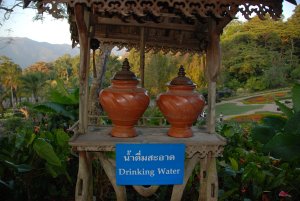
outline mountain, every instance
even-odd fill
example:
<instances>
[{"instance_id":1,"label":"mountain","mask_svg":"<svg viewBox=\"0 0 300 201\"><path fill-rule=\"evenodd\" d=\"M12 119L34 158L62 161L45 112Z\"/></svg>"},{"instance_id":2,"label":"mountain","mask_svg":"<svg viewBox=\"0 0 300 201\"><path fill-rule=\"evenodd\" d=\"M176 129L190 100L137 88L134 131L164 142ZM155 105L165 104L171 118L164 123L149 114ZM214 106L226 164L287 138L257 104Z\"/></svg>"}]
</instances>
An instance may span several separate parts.
<instances>
[{"instance_id":1,"label":"mountain","mask_svg":"<svg viewBox=\"0 0 300 201\"><path fill-rule=\"evenodd\" d=\"M45 42L38 42L27 38L13 37L0 37L0 56L6 56L10 58L14 63L19 64L21 68L26 68L34 63L39 61L50 62L65 54L69 54L72 56L79 55L79 49L80 48L76 47L72 49L71 45L65 44L52 44Z\"/></svg>"}]
</instances>

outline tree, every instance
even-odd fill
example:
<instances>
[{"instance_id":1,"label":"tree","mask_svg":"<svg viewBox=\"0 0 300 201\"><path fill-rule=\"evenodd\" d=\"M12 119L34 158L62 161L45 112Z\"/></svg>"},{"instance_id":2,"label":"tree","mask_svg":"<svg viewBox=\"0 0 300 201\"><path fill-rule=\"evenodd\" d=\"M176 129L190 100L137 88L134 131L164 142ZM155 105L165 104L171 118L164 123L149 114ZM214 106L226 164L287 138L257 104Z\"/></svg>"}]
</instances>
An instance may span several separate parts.
<instances>
[{"instance_id":1,"label":"tree","mask_svg":"<svg viewBox=\"0 0 300 201\"><path fill-rule=\"evenodd\" d=\"M44 86L45 86L47 78L47 76L45 73L41 72L29 72L20 77L21 82L22 84L22 88L23 88L25 92L31 93L32 97L36 104L38 101L38 96L40 91L42 91Z\"/></svg>"},{"instance_id":2,"label":"tree","mask_svg":"<svg viewBox=\"0 0 300 201\"><path fill-rule=\"evenodd\" d=\"M3 102L8 95L9 94L8 90L6 90L0 83L0 114L3 114L4 110L4 107Z\"/></svg>"},{"instance_id":3,"label":"tree","mask_svg":"<svg viewBox=\"0 0 300 201\"><path fill-rule=\"evenodd\" d=\"M148 56L149 62L146 66L145 71L145 88L149 89L150 94L152 95L156 95L161 92L166 90L166 86L167 82L171 81L173 78L177 76L177 74L175 74L179 71L177 69L179 65L176 59L174 59L174 55L170 54L164 55L161 52L156 54L152 54L150 58Z\"/></svg>"},{"instance_id":4,"label":"tree","mask_svg":"<svg viewBox=\"0 0 300 201\"><path fill-rule=\"evenodd\" d=\"M300 5L298 5L295 9L293 14L288 20L286 24L287 24L287 28L283 30L285 34L286 41L289 41L290 45L290 61L292 68L291 73L293 78L300 79L300 75L299 71L300 65L300 19Z\"/></svg>"},{"instance_id":5,"label":"tree","mask_svg":"<svg viewBox=\"0 0 300 201\"><path fill-rule=\"evenodd\" d=\"M50 72L51 70L52 72L52 66L48 63L42 61L38 61L40 62L37 62L31 65L24 69L24 72L41 72L49 74Z\"/></svg>"},{"instance_id":6,"label":"tree","mask_svg":"<svg viewBox=\"0 0 300 201\"><path fill-rule=\"evenodd\" d=\"M134 48L130 50L128 54L128 60L130 64L131 68L131 72L132 70L138 78L140 75L140 53L136 50ZM147 54L146 53L145 58L147 57L148 59L149 55L150 54Z\"/></svg>"},{"instance_id":7,"label":"tree","mask_svg":"<svg viewBox=\"0 0 300 201\"><path fill-rule=\"evenodd\" d=\"M60 79L68 81L70 76L72 75L73 68L72 67L72 59L70 55L69 54L65 54L53 62L53 66L56 73L56 77Z\"/></svg>"},{"instance_id":8,"label":"tree","mask_svg":"<svg viewBox=\"0 0 300 201\"><path fill-rule=\"evenodd\" d=\"M16 93L16 91L19 85L19 80L18 78L20 77L22 70L19 65L18 65L11 61L11 59L7 57L3 56L1 56L0 59L0 82L1 82L3 87L10 90L11 98L10 96L11 102L11 106L15 106L14 102L14 98Z\"/></svg>"},{"instance_id":9,"label":"tree","mask_svg":"<svg viewBox=\"0 0 300 201\"><path fill-rule=\"evenodd\" d=\"M300 31L299 33L300 27L300 5L297 5L297 6L294 11L294 13L287 21L287 28L286 30L282 30L285 34L291 38L298 39L300 38Z\"/></svg>"},{"instance_id":10,"label":"tree","mask_svg":"<svg viewBox=\"0 0 300 201\"><path fill-rule=\"evenodd\" d=\"M17 8L31 8L35 9L38 7L39 7L38 1L22 0L16 0L12 2L3 0L0 0L0 11L4 11L3 14L2 19L0 22L3 21L9 20L9 19L11 15L15 10ZM61 18L67 18L67 8L65 4L59 4L55 13L51 14L56 18L58 19ZM43 19L43 15L39 13L35 16L35 18L36 20ZM0 28L2 26L1 22L0 24Z\"/></svg>"},{"instance_id":11,"label":"tree","mask_svg":"<svg viewBox=\"0 0 300 201\"><path fill-rule=\"evenodd\" d=\"M109 86L111 82L111 80L116 72L121 70L122 64L122 63L118 58L117 56L109 56L107 63L107 67L105 77L103 81L103 86L104 88ZM132 70L131 68L130 70Z\"/></svg>"},{"instance_id":12,"label":"tree","mask_svg":"<svg viewBox=\"0 0 300 201\"><path fill-rule=\"evenodd\" d=\"M4 1L6 0L0 0L0 10L4 11L3 14L3 18L4 19L0 20L0 28L2 25L2 21L8 20L11 14L14 10L14 9L18 7L22 7L23 3L23 0L17 0L11 5L6 2Z\"/></svg>"},{"instance_id":13,"label":"tree","mask_svg":"<svg viewBox=\"0 0 300 201\"><path fill-rule=\"evenodd\" d=\"M192 55L188 55L186 56L190 58L188 63L187 64L183 64L187 75L186 76L190 78L199 88L201 87L205 87L207 86L205 76L205 55L201 55L196 54Z\"/></svg>"},{"instance_id":14,"label":"tree","mask_svg":"<svg viewBox=\"0 0 300 201\"><path fill-rule=\"evenodd\" d=\"M273 53L272 51L268 51L263 47L258 46L254 40L253 36L249 33L244 33L239 35L238 35L232 40L223 42L222 46L223 54L223 66L229 74L226 74L232 78L229 79L235 79L239 82L245 84L250 77L254 77L263 75L263 71L268 68L272 65L272 61Z\"/></svg>"},{"instance_id":15,"label":"tree","mask_svg":"<svg viewBox=\"0 0 300 201\"><path fill-rule=\"evenodd\" d=\"M285 86L294 81L292 80L300 78L299 70L300 64L300 48L299 20L300 14L299 6L295 9L295 13L287 22L281 21L274 21L268 18L266 20L262 21L255 17L250 21L244 23L236 21L232 21L224 30L221 40L223 61L222 62L222 84L234 90L245 87L251 90L261 90L265 88L273 88Z\"/></svg>"}]
</instances>

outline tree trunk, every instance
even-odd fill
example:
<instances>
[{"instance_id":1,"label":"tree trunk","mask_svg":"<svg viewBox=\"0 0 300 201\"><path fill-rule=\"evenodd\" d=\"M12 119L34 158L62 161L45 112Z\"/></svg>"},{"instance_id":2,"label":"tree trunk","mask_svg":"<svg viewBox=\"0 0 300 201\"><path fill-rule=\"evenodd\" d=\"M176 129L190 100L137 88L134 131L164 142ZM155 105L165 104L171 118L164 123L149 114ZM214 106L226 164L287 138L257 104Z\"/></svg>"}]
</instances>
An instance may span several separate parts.
<instances>
[{"instance_id":1,"label":"tree trunk","mask_svg":"<svg viewBox=\"0 0 300 201\"><path fill-rule=\"evenodd\" d=\"M11 107L15 108L13 107L15 107L14 102L13 88L12 85L10 91L11 95L10 100Z\"/></svg>"},{"instance_id":2,"label":"tree trunk","mask_svg":"<svg viewBox=\"0 0 300 201\"><path fill-rule=\"evenodd\" d=\"M0 116L3 116L4 111L4 107L3 103L4 99L5 96L2 97L1 95L0 100Z\"/></svg>"},{"instance_id":3,"label":"tree trunk","mask_svg":"<svg viewBox=\"0 0 300 201\"><path fill-rule=\"evenodd\" d=\"M294 41L292 37L291 40L291 51L290 58L291 56L290 61L291 66L293 66L293 61L294 47Z\"/></svg>"},{"instance_id":4,"label":"tree trunk","mask_svg":"<svg viewBox=\"0 0 300 201\"><path fill-rule=\"evenodd\" d=\"M17 92L18 91L14 90L15 100L15 105L19 104L18 103L18 99Z\"/></svg>"},{"instance_id":5,"label":"tree trunk","mask_svg":"<svg viewBox=\"0 0 300 201\"><path fill-rule=\"evenodd\" d=\"M101 48L100 58L99 61L95 67L95 72L97 72L96 76L95 76L91 85L90 92L89 103L90 101L89 110L89 123L93 124L97 124L97 117L101 114L102 110L99 104L98 99L98 95L103 86L105 71L106 73L107 66L106 68L108 58L111 52L112 48L111 46L103 45Z\"/></svg>"}]
</instances>

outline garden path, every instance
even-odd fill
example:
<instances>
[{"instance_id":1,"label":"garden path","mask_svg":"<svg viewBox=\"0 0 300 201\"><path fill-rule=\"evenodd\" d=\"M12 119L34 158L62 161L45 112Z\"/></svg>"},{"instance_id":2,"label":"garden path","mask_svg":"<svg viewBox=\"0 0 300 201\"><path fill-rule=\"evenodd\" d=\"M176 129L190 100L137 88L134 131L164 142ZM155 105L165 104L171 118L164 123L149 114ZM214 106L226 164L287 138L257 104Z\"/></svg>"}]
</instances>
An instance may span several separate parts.
<instances>
[{"instance_id":1,"label":"garden path","mask_svg":"<svg viewBox=\"0 0 300 201\"><path fill-rule=\"evenodd\" d=\"M281 111L278 111L277 108L278 108L276 104L274 103L270 103L266 104L251 104L252 105L259 105L263 107L257 109L253 109L249 111L243 112L239 114L231 115L227 115L223 116L223 119L230 119L236 116L244 115L248 115L253 114L259 112L268 112L277 113L281 113ZM243 97L242 97L230 100L226 100L216 104L219 105L220 105L228 103L233 103L237 105L238 106L246 106L250 104L248 104L244 104L242 101L248 98L254 97L259 95L256 94L254 94L249 96ZM219 118L218 116L217 118Z\"/></svg>"}]
</instances>

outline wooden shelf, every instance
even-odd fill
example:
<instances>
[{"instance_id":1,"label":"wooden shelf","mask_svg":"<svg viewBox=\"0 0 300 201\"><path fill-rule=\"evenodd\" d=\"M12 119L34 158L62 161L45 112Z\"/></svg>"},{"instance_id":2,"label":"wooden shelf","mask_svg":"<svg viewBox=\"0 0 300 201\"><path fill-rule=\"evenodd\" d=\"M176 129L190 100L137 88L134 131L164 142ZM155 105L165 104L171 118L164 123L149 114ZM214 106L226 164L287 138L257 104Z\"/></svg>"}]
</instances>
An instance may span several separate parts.
<instances>
[{"instance_id":1,"label":"wooden shelf","mask_svg":"<svg viewBox=\"0 0 300 201\"><path fill-rule=\"evenodd\" d=\"M168 127L136 127L138 136L131 138L118 138L110 136L111 127L99 127L97 128L92 128L85 134L79 135L70 141L69 144L78 150L83 151L114 151L115 145L119 143L132 143L136 144L143 143L153 143L151 144L160 143L182 143L189 147L217 146L224 146L226 143L226 139L217 134L208 134L205 130L196 128L192 128L194 135L189 138L176 138L168 136L167 133Z\"/></svg>"}]
</instances>

